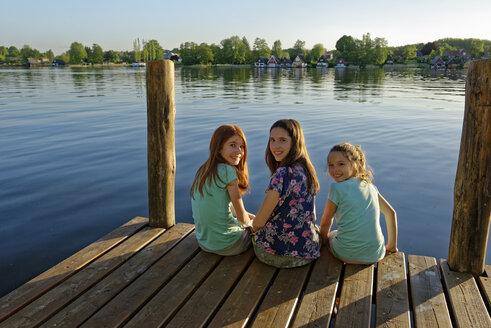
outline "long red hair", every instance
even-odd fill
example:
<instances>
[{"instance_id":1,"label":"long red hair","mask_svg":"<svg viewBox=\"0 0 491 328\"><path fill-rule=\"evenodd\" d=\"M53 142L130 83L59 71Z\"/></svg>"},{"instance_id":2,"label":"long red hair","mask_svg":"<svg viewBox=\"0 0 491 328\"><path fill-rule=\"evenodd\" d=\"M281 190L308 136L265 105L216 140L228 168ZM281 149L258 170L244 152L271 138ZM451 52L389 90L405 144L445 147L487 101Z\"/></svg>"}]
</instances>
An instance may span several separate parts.
<instances>
[{"instance_id":1,"label":"long red hair","mask_svg":"<svg viewBox=\"0 0 491 328\"><path fill-rule=\"evenodd\" d=\"M225 159L221 156L221 151L227 140L236 135L240 137L244 144L244 154L237 165L233 166L236 170L239 189L242 195L249 190L248 178L247 157L247 145L245 136L242 130L238 126L232 125L222 125L215 130L210 141L209 152L209 158L201 165L196 174L190 191L191 196L192 198L196 190L203 195L203 188L206 182L210 183L212 182L217 183L217 179L224 183L218 175L217 165L220 163L226 163Z\"/></svg>"}]
</instances>

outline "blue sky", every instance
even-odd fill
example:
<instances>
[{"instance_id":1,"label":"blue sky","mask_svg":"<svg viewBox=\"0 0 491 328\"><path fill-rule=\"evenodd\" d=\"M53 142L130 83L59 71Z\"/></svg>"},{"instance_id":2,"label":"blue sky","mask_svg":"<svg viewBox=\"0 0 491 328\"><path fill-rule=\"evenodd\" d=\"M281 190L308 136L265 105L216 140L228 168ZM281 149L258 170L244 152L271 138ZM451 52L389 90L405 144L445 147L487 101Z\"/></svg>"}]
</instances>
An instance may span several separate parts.
<instances>
[{"instance_id":1,"label":"blue sky","mask_svg":"<svg viewBox=\"0 0 491 328\"><path fill-rule=\"evenodd\" d=\"M316 43L321 43L329 50L334 49L336 41L345 34L359 39L368 32L372 38L378 37L385 38L391 47L420 42L424 43L446 37L491 39L491 1L477 0L449 0L445 1L417 0L403 2L374 0L370 1L347 0L343 1L295 1L287 0L270 2L253 0L247 1L197 0L179 1L130 1L126 0L40 1L25 0L20 2L0 0L0 45L21 47L26 44L41 51L52 49L56 56L68 50L72 42L79 42L86 46L97 43L105 50L133 50L133 41L137 38L148 40L156 39L164 49L171 49L186 41L215 43L234 35L247 38L252 46L256 37L264 38L271 47L275 40L281 40L283 48L292 47L297 39L304 41L309 49Z\"/></svg>"}]
</instances>

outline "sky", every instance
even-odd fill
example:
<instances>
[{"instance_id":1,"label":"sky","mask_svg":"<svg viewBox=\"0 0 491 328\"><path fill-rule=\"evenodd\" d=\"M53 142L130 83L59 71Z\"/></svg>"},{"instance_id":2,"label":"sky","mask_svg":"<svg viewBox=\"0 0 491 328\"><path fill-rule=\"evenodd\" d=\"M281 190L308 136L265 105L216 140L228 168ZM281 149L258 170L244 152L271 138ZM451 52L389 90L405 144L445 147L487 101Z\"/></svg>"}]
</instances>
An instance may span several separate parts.
<instances>
[{"instance_id":1,"label":"sky","mask_svg":"<svg viewBox=\"0 0 491 328\"><path fill-rule=\"evenodd\" d=\"M324 1L317 0L303 1L284 0L271 2L254 0L236 1L209 0L139 1L132 0L38 1L26 0L20 1L0 0L0 46L14 46L20 49L25 45L43 52L50 49L57 55L67 52L73 42L79 42L86 46L99 45L105 50L133 50L134 39L157 40L164 49L178 48L181 43L188 42L215 44L232 36L246 37L252 47L256 37L265 39L271 48L275 40L280 40L283 48L292 48L296 40L304 41L308 50L319 42L328 50L334 50L336 41L344 35L349 35L359 40L368 32L372 39L378 37L386 39L390 47L435 41L442 38L474 38L491 40L491 1L481 0L449 0L445 1L425 0L399 1L366 0Z\"/></svg>"}]
</instances>

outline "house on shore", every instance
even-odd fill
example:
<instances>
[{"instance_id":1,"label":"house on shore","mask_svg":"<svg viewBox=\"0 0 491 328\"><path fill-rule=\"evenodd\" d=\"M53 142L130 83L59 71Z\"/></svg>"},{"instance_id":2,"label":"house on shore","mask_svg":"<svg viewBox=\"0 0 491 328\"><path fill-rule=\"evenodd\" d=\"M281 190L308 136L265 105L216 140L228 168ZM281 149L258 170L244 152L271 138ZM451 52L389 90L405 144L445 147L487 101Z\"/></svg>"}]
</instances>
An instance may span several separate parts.
<instances>
[{"instance_id":1,"label":"house on shore","mask_svg":"<svg viewBox=\"0 0 491 328\"><path fill-rule=\"evenodd\" d=\"M275 57L277 56L271 55L267 63L267 67L270 68L279 68L281 63L279 59L279 58Z\"/></svg>"},{"instance_id":2,"label":"house on shore","mask_svg":"<svg viewBox=\"0 0 491 328\"><path fill-rule=\"evenodd\" d=\"M327 68L329 65L329 60L330 62L333 58L333 54L329 52L326 52L320 57L317 63L316 67L321 68Z\"/></svg>"},{"instance_id":3,"label":"house on shore","mask_svg":"<svg viewBox=\"0 0 491 328\"><path fill-rule=\"evenodd\" d=\"M32 67L38 67L42 65L41 60L33 58L28 58L26 62L27 67L31 68Z\"/></svg>"},{"instance_id":4,"label":"house on shore","mask_svg":"<svg viewBox=\"0 0 491 328\"><path fill-rule=\"evenodd\" d=\"M51 66L55 67L64 66L67 64L61 59L54 59L52 62Z\"/></svg>"},{"instance_id":5,"label":"house on shore","mask_svg":"<svg viewBox=\"0 0 491 328\"><path fill-rule=\"evenodd\" d=\"M254 66L258 68L264 68L266 67L268 62L268 58L265 56L259 56L259 58L255 61Z\"/></svg>"},{"instance_id":6,"label":"house on shore","mask_svg":"<svg viewBox=\"0 0 491 328\"><path fill-rule=\"evenodd\" d=\"M430 68L433 69L445 69L446 67L445 63L441 57L440 56L436 56L430 63Z\"/></svg>"},{"instance_id":7,"label":"house on shore","mask_svg":"<svg viewBox=\"0 0 491 328\"><path fill-rule=\"evenodd\" d=\"M283 57L282 61L281 59L280 67L285 68L291 68L292 66L292 60L290 58L284 57Z\"/></svg>"},{"instance_id":8,"label":"house on shore","mask_svg":"<svg viewBox=\"0 0 491 328\"><path fill-rule=\"evenodd\" d=\"M303 68L307 67L307 63L303 55L299 54L292 63L292 67L295 68Z\"/></svg>"},{"instance_id":9,"label":"house on shore","mask_svg":"<svg viewBox=\"0 0 491 328\"><path fill-rule=\"evenodd\" d=\"M333 67L338 69L342 68L346 68L347 66L344 61L343 58L339 58L335 66Z\"/></svg>"}]
</instances>

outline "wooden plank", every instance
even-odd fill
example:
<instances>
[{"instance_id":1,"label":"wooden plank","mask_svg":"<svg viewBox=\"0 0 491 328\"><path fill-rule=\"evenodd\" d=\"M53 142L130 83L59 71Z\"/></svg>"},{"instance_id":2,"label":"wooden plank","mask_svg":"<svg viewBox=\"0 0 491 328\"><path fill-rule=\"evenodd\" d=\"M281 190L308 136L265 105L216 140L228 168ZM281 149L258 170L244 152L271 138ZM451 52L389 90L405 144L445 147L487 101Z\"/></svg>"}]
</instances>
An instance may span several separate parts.
<instances>
[{"instance_id":1,"label":"wooden plank","mask_svg":"<svg viewBox=\"0 0 491 328\"><path fill-rule=\"evenodd\" d=\"M423 256L408 255L408 262L410 286L411 292L415 327L419 328L426 327L451 327L452 325L439 274L435 258Z\"/></svg>"},{"instance_id":2,"label":"wooden plank","mask_svg":"<svg viewBox=\"0 0 491 328\"><path fill-rule=\"evenodd\" d=\"M483 296L483 299L489 312L490 310L491 312L491 278L487 277L483 277L481 276L476 279L478 283Z\"/></svg>"},{"instance_id":3,"label":"wooden plank","mask_svg":"<svg viewBox=\"0 0 491 328\"><path fill-rule=\"evenodd\" d=\"M442 274L445 287L449 296L450 303L455 320L456 327L488 328L491 327L491 319L488 313L485 305L473 276L471 273L459 272L451 271L446 260L442 259L440 261L440 267Z\"/></svg>"},{"instance_id":4,"label":"wooden plank","mask_svg":"<svg viewBox=\"0 0 491 328\"><path fill-rule=\"evenodd\" d=\"M306 280L310 269L313 263L305 266L291 269L280 269L278 274L259 309L258 313L251 327L288 327L293 316L301 291Z\"/></svg>"},{"instance_id":5,"label":"wooden plank","mask_svg":"<svg viewBox=\"0 0 491 328\"><path fill-rule=\"evenodd\" d=\"M224 257L217 267L188 301L177 313L171 321L164 326L168 327L200 327L205 326L211 317L230 292L233 287L250 263L254 255L252 248L247 251L239 255L227 257Z\"/></svg>"},{"instance_id":6,"label":"wooden plank","mask_svg":"<svg viewBox=\"0 0 491 328\"><path fill-rule=\"evenodd\" d=\"M321 255L316 261L298 310L292 327L328 327L330 322L334 306L336 294L339 286L339 282L343 265L341 261L337 260L325 247L321 251Z\"/></svg>"},{"instance_id":7,"label":"wooden plank","mask_svg":"<svg viewBox=\"0 0 491 328\"><path fill-rule=\"evenodd\" d=\"M491 278L491 265L486 265L484 270L485 270L484 272L487 277Z\"/></svg>"},{"instance_id":8,"label":"wooden plank","mask_svg":"<svg viewBox=\"0 0 491 328\"><path fill-rule=\"evenodd\" d=\"M343 283L340 296L340 302L337 316L335 322L335 327L370 327L370 322L372 302L374 265L359 265L347 264L345 270Z\"/></svg>"},{"instance_id":9,"label":"wooden plank","mask_svg":"<svg viewBox=\"0 0 491 328\"><path fill-rule=\"evenodd\" d=\"M277 269L271 266L265 264L255 259L241 279L238 284L222 306L217 314L213 319L208 327L245 327L250 321L251 317L268 288L269 285Z\"/></svg>"},{"instance_id":10,"label":"wooden plank","mask_svg":"<svg viewBox=\"0 0 491 328\"><path fill-rule=\"evenodd\" d=\"M145 327L161 327L172 318L186 300L190 297L206 278L210 272L222 258L222 256L206 252L201 251L187 264L181 270L174 278L168 283L146 304L137 313L125 326L125 328L132 327L138 328Z\"/></svg>"},{"instance_id":11,"label":"wooden plank","mask_svg":"<svg viewBox=\"0 0 491 328\"><path fill-rule=\"evenodd\" d=\"M183 261L194 255L197 250L197 243L194 237L194 233L186 237L194 228L192 224L177 224L121 266L59 312L45 323L51 327L78 326L100 309L109 301L118 294L117 300L121 300L121 295L128 295L127 290L136 290L130 284L145 272L155 272L156 268L151 265L164 256L169 258L165 267L159 266L161 276L164 281L174 274L182 265ZM135 292L124 301L125 306L137 301L139 295ZM117 320L110 310L104 312L108 316L105 321ZM121 316L125 315L126 308L122 306L118 311ZM111 302L106 306L111 309L116 302ZM144 283L138 286L146 291ZM129 285L120 295L121 290ZM154 276L150 273L146 275ZM161 228L152 228L158 230Z\"/></svg>"},{"instance_id":12,"label":"wooden plank","mask_svg":"<svg viewBox=\"0 0 491 328\"><path fill-rule=\"evenodd\" d=\"M378 262L377 269L377 283L376 308L375 327L396 327L401 328L406 327L411 328L409 308L409 300L407 284L406 269L404 253L399 252L388 255L382 260Z\"/></svg>"},{"instance_id":13,"label":"wooden plank","mask_svg":"<svg viewBox=\"0 0 491 328\"><path fill-rule=\"evenodd\" d=\"M163 229L154 229L146 227L118 246L105 254L56 287L35 300L0 324L0 328L7 327L29 327L39 325L67 304L72 301L111 272L117 268L139 250L154 239L164 231Z\"/></svg>"},{"instance_id":14,"label":"wooden plank","mask_svg":"<svg viewBox=\"0 0 491 328\"><path fill-rule=\"evenodd\" d=\"M11 315L58 284L67 279L88 264L107 251L123 241L149 223L147 218L136 217L73 255L11 292L0 299L0 322L4 320Z\"/></svg>"}]
</instances>

